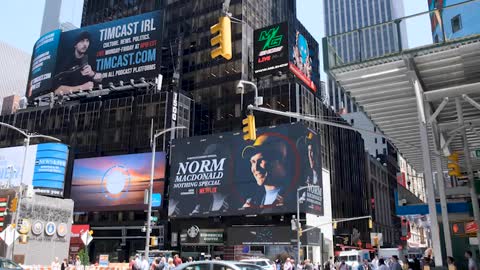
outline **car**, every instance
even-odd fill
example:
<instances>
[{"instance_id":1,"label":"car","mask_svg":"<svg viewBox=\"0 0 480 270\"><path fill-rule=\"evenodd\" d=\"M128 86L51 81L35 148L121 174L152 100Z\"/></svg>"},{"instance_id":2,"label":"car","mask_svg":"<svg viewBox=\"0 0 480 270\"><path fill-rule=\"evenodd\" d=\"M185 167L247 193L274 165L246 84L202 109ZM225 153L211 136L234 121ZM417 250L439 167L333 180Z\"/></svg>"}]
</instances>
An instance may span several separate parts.
<instances>
[{"instance_id":1,"label":"car","mask_svg":"<svg viewBox=\"0 0 480 270\"><path fill-rule=\"evenodd\" d=\"M0 258L0 270L23 270L23 268L21 266L14 262L8 259L4 258Z\"/></svg>"},{"instance_id":2,"label":"car","mask_svg":"<svg viewBox=\"0 0 480 270\"><path fill-rule=\"evenodd\" d=\"M271 260L264 258L251 258L249 259L245 259L241 260L241 262L245 262L253 264L260 266L265 270L276 270L276 266L275 265Z\"/></svg>"},{"instance_id":3,"label":"car","mask_svg":"<svg viewBox=\"0 0 480 270\"><path fill-rule=\"evenodd\" d=\"M233 261L209 260L203 261L197 261L188 263L184 263L177 266L174 270L264 270L263 267L245 262Z\"/></svg>"}]
</instances>

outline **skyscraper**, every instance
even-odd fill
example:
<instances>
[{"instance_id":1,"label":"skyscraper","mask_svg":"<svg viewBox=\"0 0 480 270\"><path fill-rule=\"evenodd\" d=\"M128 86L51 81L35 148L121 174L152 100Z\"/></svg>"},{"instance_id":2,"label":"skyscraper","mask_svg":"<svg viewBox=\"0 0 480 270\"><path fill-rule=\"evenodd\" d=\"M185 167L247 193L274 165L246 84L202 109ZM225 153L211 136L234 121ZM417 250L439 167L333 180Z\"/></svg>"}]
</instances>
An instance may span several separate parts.
<instances>
[{"instance_id":1,"label":"skyscraper","mask_svg":"<svg viewBox=\"0 0 480 270\"><path fill-rule=\"evenodd\" d=\"M387 0L324 0L325 32L328 37L337 36L328 40L335 49L342 62L347 63L369 58L379 57L399 50L400 46L406 46L406 35L401 35L402 41L398 41L398 35L397 31L405 32L405 27L402 23L396 24L392 22L378 26L365 29L361 28L388 22L403 16L403 7L401 1ZM336 85L335 81L330 78L328 80L329 103L337 112L342 113L356 112L358 109L356 104L345 91Z\"/></svg>"}]
</instances>

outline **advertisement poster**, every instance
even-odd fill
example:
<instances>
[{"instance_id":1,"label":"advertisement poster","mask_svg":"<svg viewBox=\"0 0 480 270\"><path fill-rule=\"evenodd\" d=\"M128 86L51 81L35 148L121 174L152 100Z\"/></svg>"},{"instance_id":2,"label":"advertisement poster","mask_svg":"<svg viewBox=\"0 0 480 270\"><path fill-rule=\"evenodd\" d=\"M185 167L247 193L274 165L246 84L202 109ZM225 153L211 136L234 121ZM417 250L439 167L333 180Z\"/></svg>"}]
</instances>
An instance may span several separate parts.
<instances>
[{"instance_id":1,"label":"advertisement poster","mask_svg":"<svg viewBox=\"0 0 480 270\"><path fill-rule=\"evenodd\" d=\"M68 146L58 143L43 143L45 144L32 145L28 148L23 179L22 178L22 169L25 150L24 146L4 148L0 149L0 187L15 186L19 186L21 183L27 185L33 185L35 193L45 195L52 196L63 197L65 174L68 157Z\"/></svg>"},{"instance_id":2,"label":"advertisement poster","mask_svg":"<svg viewBox=\"0 0 480 270\"><path fill-rule=\"evenodd\" d=\"M40 93L47 91L52 87L52 80L55 69L55 66L57 58L57 50L60 40L61 30L55 30L42 36L35 44L32 56L32 60L30 69L29 82L27 92L27 96L30 96L33 92Z\"/></svg>"},{"instance_id":3,"label":"advertisement poster","mask_svg":"<svg viewBox=\"0 0 480 270\"><path fill-rule=\"evenodd\" d=\"M300 192L301 207L303 211L323 216L322 172L321 168L320 139L315 132L298 123L257 130L257 139L253 141L244 141L242 134L227 133L220 135L196 137L174 140L171 149L171 161L169 211L169 217L200 217L220 215L224 216L235 215L291 213L296 211L297 200L296 196L297 188L301 186L310 186Z\"/></svg>"},{"instance_id":4,"label":"advertisement poster","mask_svg":"<svg viewBox=\"0 0 480 270\"><path fill-rule=\"evenodd\" d=\"M127 210L139 210L146 209L147 205L144 202L144 190L149 188L151 167L151 153L142 153L138 154L110 156L93 158L79 159L75 160L73 170L71 196L75 203L75 211L99 211L99 209L104 211ZM153 192L163 194L164 189L165 165L165 152L157 152L155 158L155 164Z\"/></svg>"},{"instance_id":5,"label":"advertisement poster","mask_svg":"<svg viewBox=\"0 0 480 270\"><path fill-rule=\"evenodd\" d=\"M58 56L55 62L55 72L51 76L52 84L37 85L32 79L31 84L36 86L28 89L27 97L35 97L53 92L57 94L65 94L88 90L96 87L100 84L108 86L110 82L117 86L121 80L128 83L131 79L138 80L142 77L147 78L157 77L161 58L160 49L162 20L161 13L157 11L90 26L61 33L57 48ZM55 48L53 41L50 48L53 52ZM35 70L35 59L32 63L32 70Z\"/></svg>"},{"instance_id":6,"label":"advertisement poster","mask_svg":"<svg viewBox=\"0 0 480 270\"><path fill-rule=\"evenodd\" d=\"M91 227L87 224L84 225L80 224L75 224L71 226L71 235L70 242L69 255L72 256L76 256L80 250L81 249L85 246L81 238L82 234L89 231Z\"/></svg>"},{"instance_id":7,"label":"advertisement poster","mask_svg":"<svg viewBox=\"0 0 480 270\"><path fill-rule=\"evenodd\" d=\"M287 70L288 64L288 25L286 21L282 23L259 29L254 31L254 55L255 59L254 66L254 72L255 76L262 76L274 73L274 72Z\"/></svg>"},{"instance_id":8,"label":"advertisement poster","mask_svg":"<svg viewBox=\"0 0 480 270\"><path fill-rule=\"evenodd\" d=\"M290 44L289 69L294 75L302 81L315 93L319 84L319 51L318 44L298 20L295 28L291 29L290 35L292 35L290 39Z\"/></svg>"}]
</instances>

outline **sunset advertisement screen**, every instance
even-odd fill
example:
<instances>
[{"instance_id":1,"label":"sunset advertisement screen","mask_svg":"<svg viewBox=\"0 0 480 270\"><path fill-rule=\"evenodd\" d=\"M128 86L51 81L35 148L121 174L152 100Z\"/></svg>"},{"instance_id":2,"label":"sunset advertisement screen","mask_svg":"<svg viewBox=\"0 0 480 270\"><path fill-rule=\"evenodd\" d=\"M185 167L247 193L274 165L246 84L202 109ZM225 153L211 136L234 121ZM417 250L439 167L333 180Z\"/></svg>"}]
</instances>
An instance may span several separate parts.
<instances>
[{"instance_id":1,"label":"sunset advertisement screen","mask_svg":"<svg viewBox=\"0 0 480 270\"><path fill-rule=\"evenodd\" d=\"M146 209L147 205L144 202L144 192L149 186L151 167L151 153L143 153L139 154L135 154L79 159L75 160L72 181L71 198L75 201L75 211L97 211L101 208L103 211L126 210L139 210ZM154 186L154 193L159 193L163 195L164 188L165 166L165 152L157 152L155 159Z\"/></svg>"}]
</instances>

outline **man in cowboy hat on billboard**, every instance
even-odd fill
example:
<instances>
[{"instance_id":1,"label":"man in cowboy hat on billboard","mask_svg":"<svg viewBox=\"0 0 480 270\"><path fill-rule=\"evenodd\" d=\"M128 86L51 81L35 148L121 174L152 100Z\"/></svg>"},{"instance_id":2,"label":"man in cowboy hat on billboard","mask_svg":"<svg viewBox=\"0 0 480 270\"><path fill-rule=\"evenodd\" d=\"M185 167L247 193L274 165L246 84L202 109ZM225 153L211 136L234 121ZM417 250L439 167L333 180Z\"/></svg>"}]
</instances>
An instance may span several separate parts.
<instances>
[{"instance_id":1,"label":"man in cowboy hat on billboard","mask_svg":"<svg viewBox=\"0 0 480 270\"><path fill-rule=\"evenodd\" d=\"M266 208L283 206L285 198L285 189L289 184L289 174L287 166L288 156L288 151L286 142L281 137L264 134L258 137L252 145L245 147L242 152L242 157L249 160L251 172L257 184L261 189L253 196L247 199L244 203L243 208L256 207Z\"/></svg>"}]
</instances>

